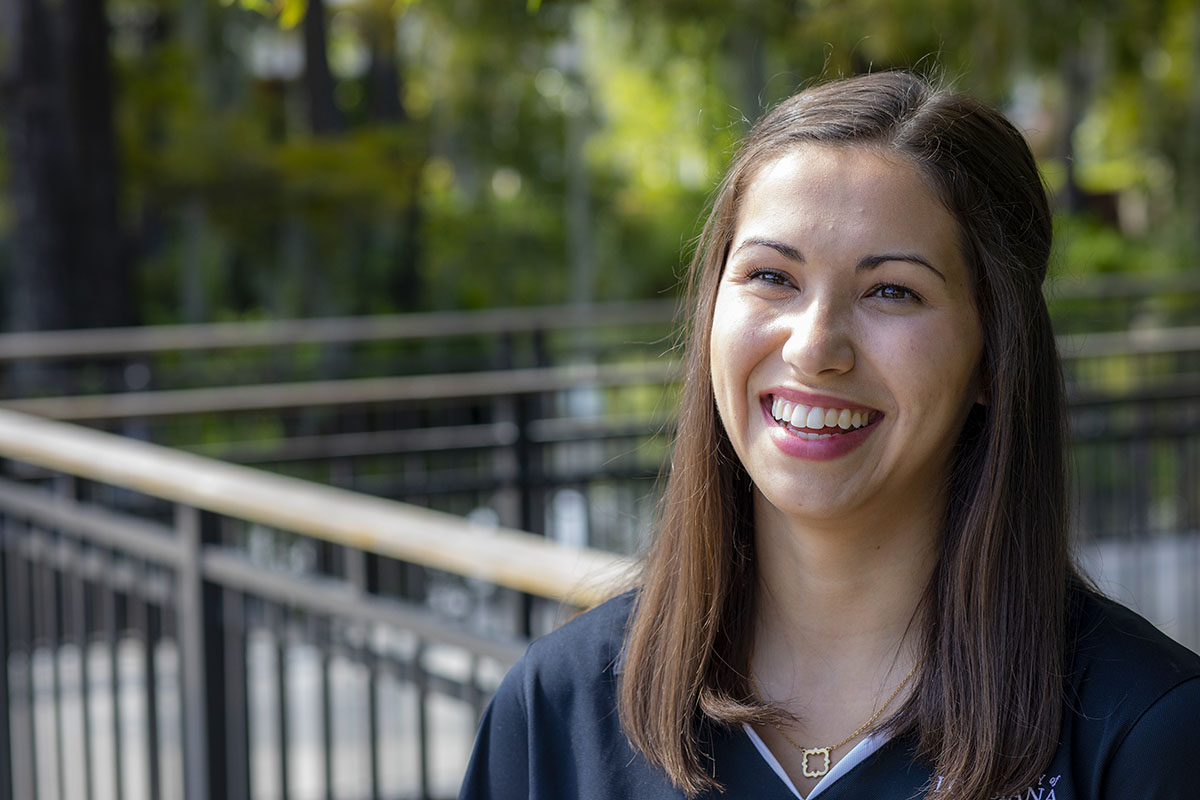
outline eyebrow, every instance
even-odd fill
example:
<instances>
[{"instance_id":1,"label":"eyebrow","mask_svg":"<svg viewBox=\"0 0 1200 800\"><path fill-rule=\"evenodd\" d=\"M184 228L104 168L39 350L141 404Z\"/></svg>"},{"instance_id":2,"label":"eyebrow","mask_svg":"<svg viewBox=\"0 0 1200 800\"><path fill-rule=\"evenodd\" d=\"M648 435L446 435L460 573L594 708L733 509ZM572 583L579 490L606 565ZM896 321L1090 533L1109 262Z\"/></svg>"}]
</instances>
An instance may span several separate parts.
<instances>
[{"instance_id":1,"label":"eyebrow","mask_svg":"<svg viewBox=\"0 0 1200 800\"><path fill-rule=\"evenodd\" d=\"M946 276L925 259L917 255L909 253L886 253L878 255L865 256L856 264L855 271L860 272L868 271L886 262L899 261L908 262L922 266L930 270L946 283ZM788 244L774 240L762 239L747 239L742 242L734 252L734 255L749 246L763 246L774 250L790 260L799 263L805 263L805 258L799 250Z\"/></svg>"},{"instance_id":2,"label":"eyebrow","mask_svg":"<svg viewBox=\"0 0 1200 800\"><path fill-rule=\"evenodd\" d=\"M930 270L938 276L943 282L947 282L945 275L924 259L914 254L894 253L863 257L856 266L856 272L868 271L885 262L902 261L917 264Z\"/></svg>"}]
</instances>

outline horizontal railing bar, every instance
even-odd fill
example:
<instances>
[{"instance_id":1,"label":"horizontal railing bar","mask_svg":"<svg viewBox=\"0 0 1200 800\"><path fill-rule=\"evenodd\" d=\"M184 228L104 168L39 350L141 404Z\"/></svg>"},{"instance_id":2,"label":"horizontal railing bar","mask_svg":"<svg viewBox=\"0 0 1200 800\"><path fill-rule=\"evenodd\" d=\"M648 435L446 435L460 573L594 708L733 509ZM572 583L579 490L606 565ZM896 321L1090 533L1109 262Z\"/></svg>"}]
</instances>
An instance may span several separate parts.
<instances>
[{"instance_id":1,"label":"horizontal railing bar","mask_svg":"<svg viewBox=\"0 0 1200 800\"><path fill-rule=\"evenodd\" d=\"M1090 388L1084 389L1068 386L1069 411L1076 411L1094 407L1149 402L1200 401L1200 383L1195 376L1191 375L1182 380L1174 379L1151 381L1143 380L1138 382L1136 387L1122 391L1099 391Z\"/></svg>"},{"instance_id":2,"label":"horizontal railing bar","mask_svg":"<svg viewBox=\"0 0 1200 800\"><path fill-rule=\"evenodd\" d=\"M182 446L189 452L242 464L267 463L364 457L455 450L481 451L516 444L519 428L511 421L483 424L301 436L290 438L216 442ZM639 438L659 432L670 433L675 429L672 419L663 415L624 414L592 417L549 418L532 421L527 428L529 441L541 444L564 444Z\"/></svg>"},{"instance_id":3,"label":"horizontal railing bar","mask_svg":"<svg viewBox=\"0 0 1200 800\"><path fill-rule=\"evenodd\" d=\"M517 439L518 427L510 421L486 424L303 436L260 440L218 442L185 446L190 452L237 463L255 463L370 456L435 451L487 449L512 445Z\"/></svg>"},{"instance_id":4,"label":"horizontal railing bar","mask_svg":"<svg viewBox=\"0 0 1200 800\"><path fill-rule=\"evenodd\" d=\"M165 605L172 599L169 582L161 579L146 580L128 559L122 560L100 555L99 551L82 552L78 543L53 541L45 531L38 530L20 533L5 530L0 532L0 546L29 562L48 566L62 574L74 574L84 579L103 584L111 590L159 605Z\"/></svg>"},{"instance_id":5,"label":"horizontal railing bar","mask_svg":"<svg viewBox=\"0 0 1200 800\"><path fill-rule=\"evenodd\" d=\"M596 304L585 306L568 305L339 317L8 333L0 334L0 361L135 355L157 352L435 338L641 324L668 323L674 317L675 299ZM1059 278L1046 286L1050 302L1077 299L1092 299L1192 292L1200 290L1200 272L1163 272L1157 273L1106 274Z\"/></svg>"},{"instance_id":6,"label":"horizontal railing bar","mask_svg":"<svg viewBox=\"0 0 1200 800\"><path fill-rule=\"evenodd\" d=\"M62 421L93 421L125 418L343 405L467 399L570 389L582 385L614 386L643 383L659 383L676 378L679 365L671 360L623 364L583 365L452 374L355 379L159 391L4 400L0 407Z\"/></svg>"},{"instance_id":7,"label":"horizontal railing bar","mask_svg":"<svg viewBox=\"0 0 1200 800\"><path fill-rule=\"evenodd\" d=\"M612 582L623 577L630 564L626 559L596 550L567 548L525 532L475 525L448 514L206 458L115 435L0 409L0 456L121 487L237 519L241 519L461 575L580 606L589 606L611 595Z\"/></svg>"},{"instance_id":8,"label":"horizontal railing bar","mask_svg":"<svg viewBox=\"0 0 1200 800\"><path fill-rule=\"evenodd\" d=\"M1160 354L1194 351L1200 351L1200 326L1170 328L1136 329L1127 331L1082 333L1059 336L1057 341L1064 360L1101 357Z\"/></svg>"},{"instance_id":9,"label":"horizontal railing bar","mask_svg":"<svg viewBox=\"0 0 1200 800\"><path fill-rule=\"evenodd\" d=\"M0 361L131 355L157 352L437 338L670 322L676 303L671 299L579 306L573 305L303 319L12 333L0 334Z\"/></svg>"},{"instance_id":10,"label":"horizontal railing bar","mask_svg":"<svg viewBox=\"0 0 1200 800\"><path fill-rule=\"evenodd\" d=\"M0 478L0 510L18 513L22 518L48 528L68 531L77 536L85 536L96 544L123 551L128 554L169 567L177 567L180 562L181 554L171 528L127 515L117 514L99 506L81 504L44 489Z\"/></svg>"},{"instance_id":11,"label":"horizontal railing bar","mask_svg":"<svg viewBox=\"0 0 1200 800\"><path fill-rule=\"evenodd\" d=\"M599 439L614 439L653 435L657 433L673 434L675 426L674 417L661 414L650 416L642 414L623 414L586 417L562 417L533 420L529 423L528 434L530 441L547 444L567 443Z\"/></svg>"},{"instance_id":12,"label":"horizontal railing bar","mask_svg":"<svg viewBox=\"0 0 1200 800\"><path fill-rule=\"evenodd\" d=\"M4 401L0 406L49 418L70 421L94 421L138 417L174 416L210 412L269 410L303 407L467 399L568 389L583 384L607 386L677 380L681 367L676 360L660 360L598 365L579 365L463 373L350 379L20 399ZM1145 355L1200 351L1200 326L1103 333L1070 334L1058 337L1060 350L1067 361L1100 357Z\"/></svg>"},{"instance_id":13,"label":"horizontal railing bar","mask_svg":"<svg viewBox=\"0 0 1200 800\"><path fill-rule=\"evenodd\" d=\"M465 475L458 471L445 471L425 480L393 480L385 475L372 475L359 477L351 481L350 488L370 494L427 498L495 491L500 488L514 488L518 485L517 476L512 473L495 476L481 476ZM661 477L659 468L632 467L620 469L605 466L572 471L556 470L551 474L541 473L521 477L520 482L525 488L542 489L583 486L605 481L655 481Z\"/></svg>"},{"instance_id":14,"label":"horizontal railing bar","mask_svg":"<svg viewBox=\"0 0 1200 800\"><path fill-rule=\"evenodd\" d=\"M515 662L529 643L471 631L423 609L356 592L348 583L318 576L295 576L264 566L226 548L206 547L201 556L203 574L207 579L223 586L283 605L288 605L345 620L382 623L406 630L427 641L450 645L509 664Z\"/></svg>"},{"instance_id":15,"label":"horizontal railing bar","mask_svg":"<svg viewBox=\"0 0 1200 800\"><path fill-rule=\"evenodd\" d=\"M409 376L109 394L18 399L0 402L0 407L61 421L97 421L145 417L165 417L191 414L443 400L452 401L566 390L584 385L600 387L667 383L678 379L681 365L674 360L598 365L581 365L438 375ZM1080 338L1076 358L1099 355L1144 354L1200 350L1200 328L1173 329L1186 339L1178 344L1164 336L1142 336L1136 349L1121 351L1113 349L1111 338L1089 343ZM1089 389L1079 392L1080 402L1108 402L1107 397ZM565 418L561 423L539 421L539 426L575 425ZM562 434L548 434L548 440Z\"/></svg>"},{"instance_id":16,"label":"horizontal railing bar","mask_svg":"<svg viewBox=\"0 0 1200 800\"><path fill-rule=\"evenodd\" d=\"M1194 436L1200 433L1200 422L1168 423L1153 423L1141 423L1134 427L1127 428L1094 430L1085 425L1072 426L1071 439L1073 445L1089 444L1140 443L1153 448L1160 448L1167 444L1175 444L1180 438Z\"/></svg>"},{"instance_id":17,"label":"horizontal railing bar","mask_svg":"<svg viewBox=\"0 0 1200 800\"><path fill-rule=\"evenodd\" d=\"M1193 270L1182 271L1135 273L1104 273L1070 276L1053 279L1046 285L1045 292L1048 301L1052 303L1057 301L1091 299L1123 299L1161 294L1187 294L1200 291L1200 272Z\"/></svg>"}]
</instances>

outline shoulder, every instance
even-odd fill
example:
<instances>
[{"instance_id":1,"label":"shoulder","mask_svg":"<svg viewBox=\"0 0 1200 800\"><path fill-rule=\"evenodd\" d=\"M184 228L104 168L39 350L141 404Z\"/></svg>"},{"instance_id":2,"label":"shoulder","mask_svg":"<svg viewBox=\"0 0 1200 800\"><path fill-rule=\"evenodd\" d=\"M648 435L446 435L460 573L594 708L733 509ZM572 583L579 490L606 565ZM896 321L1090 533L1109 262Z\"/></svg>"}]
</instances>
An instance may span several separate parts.
<instances>
[{"instance_id":1,"label":"shoulder","mask_svg":"<svg viewBox=\"0 0 1200 800\"><path fill-rule=\"evenodd\" d=\"M602 673L612 673L617 666L628 621L634 606L635 592L629 591L615 597L583 613L532 643L522 660L525 673L550 673L543 677L580 677Z\"/></svg>"},{"instance_id":2,"label":"shoulder","mask_svg":"<svg viewBox=\"0 0 1200 800\"><path fill-rule=\"evenodd\" d=\"M1200 656L1168 637L1147 620L1126 607L1094 593L1081 591L1076 596L1075 635L1073 645L1073 686L1097 699L1106 698L1114 704L1148 704L1180 684L1200 676Z\"/></svg>"},{"instance_id":3,"label":"shoulder","mask_svg":"<svg viewBox=\"0 0 1200 800\"><path fill-rule=\"evenodd\" d=\"M1093 788L1086 796L1105 798L1131 797L1182 800L1190 790L1196 740L1200 735L1200 656L1166 636L1140 615L1110 600L1091 593L1080 593L1077 598L1076 631L1072 675L1068 692L1065 725L1066 738L1072 743L1074 770L1083 783Z\"/></svg>"},{"instance_id":4,"label":"shoulder","mask_svg":"<svg viewBox=\"0 0 1200 800\"><path fill-rule=\"evenodd\" d=\"M617 708L617 674L626 625L634 604L634 593L625 593L589 611L534 642L505 677L484 714L459 800L518 798L522 800L569 797L593 800L612 797L677 798L681 795L634 750L621 730Z\"/></svg>"},{"instance_id":5,"label":"shoulder","mask_svg":"<svg viewBox=\"0 0 1200 800\"><path fill-rule=\"evenodd\" d=\"M629 592L618 596L574 618L555 630L535 640L504 678L493 700L494 707L516 713L528 723L530 715L544 717L543 712L610 700L615 696L616 676L625 629L634 601L634 592ZM562 719L559 713L550 713L550 719Z\"/></svg>"}]
</instances>

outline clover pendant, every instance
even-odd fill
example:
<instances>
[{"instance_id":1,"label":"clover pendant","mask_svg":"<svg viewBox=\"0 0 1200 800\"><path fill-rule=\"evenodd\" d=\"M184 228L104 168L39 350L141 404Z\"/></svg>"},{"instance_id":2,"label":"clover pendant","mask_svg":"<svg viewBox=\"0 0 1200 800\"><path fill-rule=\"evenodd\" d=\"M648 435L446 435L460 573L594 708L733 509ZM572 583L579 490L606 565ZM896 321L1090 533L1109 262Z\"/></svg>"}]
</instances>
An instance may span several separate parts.
<instances>
[{"instance_id":1,"label":"clover pendant","mask_svg":"<svg viewBox=\"0 0 1200 800\"><path fill-rule=\"evenodd\" d=\"M818 778L823 776L830 770L831 759L830 748L825 747L821 748L802 749L803 759L802 766L803 776L810 778ZM824 764L818 769L814 770L810 770L809 763L809 757L815 755L820 755L824 757Z\"/></svg>"}]
</instances>

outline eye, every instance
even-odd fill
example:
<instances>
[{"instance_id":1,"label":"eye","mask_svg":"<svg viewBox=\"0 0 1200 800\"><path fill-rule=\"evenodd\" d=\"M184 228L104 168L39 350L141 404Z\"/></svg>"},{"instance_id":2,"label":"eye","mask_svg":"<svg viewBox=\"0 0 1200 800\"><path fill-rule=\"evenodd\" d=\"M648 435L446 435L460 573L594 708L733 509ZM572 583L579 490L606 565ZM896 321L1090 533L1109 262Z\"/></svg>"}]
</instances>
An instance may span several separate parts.
<instances>
[{"instance_id":1,"label":"eye","mask_svg":"<svg viewBox=\"0 0 1200 800\"><path fill-rule=\"evenodd\" d=\"M771 269L756 269L749 273L747 277L751 280L758 280L770 284L780 286L787 286L791 284L790 278L782 271Z\"/></svg>"},{"instance_id":2,"label":"eye","mask_svg":"<svg viewBox=\"0 0 1200 800\"><path fill-rule=\"evenodd\" d=\"M873 296L892 301L920 301L921 299L914 291L904 286L896 284L881 284L876 286L869 292L869 296Z\"/></svg>"}]
</instances>

